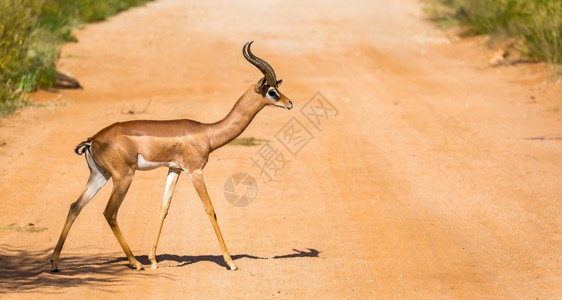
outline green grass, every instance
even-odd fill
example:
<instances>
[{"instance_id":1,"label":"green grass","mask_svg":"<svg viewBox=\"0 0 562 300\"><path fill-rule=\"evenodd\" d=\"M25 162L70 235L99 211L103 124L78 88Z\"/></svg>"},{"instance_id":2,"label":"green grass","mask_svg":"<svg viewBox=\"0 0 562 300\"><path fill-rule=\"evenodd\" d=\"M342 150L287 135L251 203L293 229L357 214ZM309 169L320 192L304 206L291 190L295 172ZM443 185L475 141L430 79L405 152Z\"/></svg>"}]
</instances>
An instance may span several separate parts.
<instances>
[{"instance_id":1,"label":"green grass","mask_svg":"<svg viewBox=\"0 0 562 300\"><path fill-rule=\"evenodd\" d=\"M489 34L497 38L514 38L519 51L533 60L546 62L557 65L562 64L562 0L425 0L430 4L425 6L431 18L443 25L456 23L465 26L469 29L469 34Z\"/></svg>"},{"instance_id":2,"label":"green grass","mask_svg":"<svg viewBox=\"0 0 562 300\"><path fill-rule=\"evenodd\" d=\"M47 227L38 227L34 225L36 224L30 223L29 223L23 226L20 226L15 223L14 223L4 226L0 226L0 230L7 231L24 232L31 233L35 233L44 231L48 229Z\"/></svg>"},{"instance_id":3,"label":"green grass","mask_svg":"<svg viewBox=\"0 0 562 300\"><path fill-rule=\"evenodd\" d=\"M19 108L27 104L27 93L38 88L52 88L57 78L56 62L59 56L58 46L64 42L72 42L77 40L72 34L72 29L89 22L101 21L130 7L146 3L152 0L0 0L0 116L11 114Z\"/></svg>"},{"instance_id":4,"label":"green grass","mask_svg":"<svg viewBox=\"0 0 562 300\"><path fill-rule=\"evenodd\" d=\"M228 143L229 145L242 146L256 146L261 145L269 141L266 139L262 139L251 137L247 137L249 138L237 138Z\"/></svg>"}]
</instances>

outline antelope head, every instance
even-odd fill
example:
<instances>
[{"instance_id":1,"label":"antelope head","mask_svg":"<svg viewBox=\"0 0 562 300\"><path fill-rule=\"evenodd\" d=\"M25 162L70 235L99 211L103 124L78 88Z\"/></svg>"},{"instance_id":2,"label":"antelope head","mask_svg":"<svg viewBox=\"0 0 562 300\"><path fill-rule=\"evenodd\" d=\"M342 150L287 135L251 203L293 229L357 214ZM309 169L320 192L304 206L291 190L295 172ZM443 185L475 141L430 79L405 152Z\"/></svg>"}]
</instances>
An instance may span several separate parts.
<instances>
[{"instance_id":1,"label":"antelope head","mask_svg":"<svg viewBox=\"0 0 562 300\"><path fill-rule=\"evenodd\" d=\"M281 107L289 110L293 108L293 105L290 99L283 95L278 89L282 82L282 80L277 80L274 70L266 61L256 56L251 52L250 48L253 41L245 44L243 48L243 54L246 59L255 66L263 73L264 77L257 82L254 87L255 92L261 95L266 105Z\"/></svg>"}]
</instances>

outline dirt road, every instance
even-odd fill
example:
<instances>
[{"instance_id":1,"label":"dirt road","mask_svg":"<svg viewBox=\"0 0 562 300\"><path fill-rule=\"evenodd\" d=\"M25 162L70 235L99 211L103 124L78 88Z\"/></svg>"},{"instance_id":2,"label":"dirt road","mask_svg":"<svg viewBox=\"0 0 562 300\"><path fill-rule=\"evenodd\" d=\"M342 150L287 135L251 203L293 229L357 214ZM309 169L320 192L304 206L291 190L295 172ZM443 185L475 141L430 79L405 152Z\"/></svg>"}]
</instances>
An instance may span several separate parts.
<instances>
[{"instance_id":1,"label":"dirt road","mask_svg":"<svg viewBox=\"0 0 562 300\"><path fill-rule=\"evenodd\" d=\"M64 45L59 68L77 77L85 90L33 94L41 105L21 110L20 115L1 121L0 138L0 298L102 298L343 298L553 298L562 294L561 231L562 158L561 85L548 79L541 65L487 66L488 55L481 38L453 42L423 18L418 1L305 1L201 1L161 0L75 32L80 43ZM181 176L158 249L158 270L132 271L102 214L112 184L104 187L76 220L61 256L60 273L50 273L48 260L71 204L81 192L89 174L84 158L73 154L73 147L106 125L122 120L187 118L210 122L224 117L236 100L261 74L240 55L243 42L255 40L253 52L269 61L284 80L281 90L294 101L295 110L264 109L242 135L266 140L286 160L266 175L253 163L263 146L227 146L213 153L204 173L226 242L240 271L226 271L215 235L187 175ZM131 249L146 267L163 194L166 169L138 173L117 217ZM246 172L258 180L258 198L247 207L231 206L222 195L225 180L236 172ZM288 128L298 130L301 143L286 142Z\"/></svg>"}]
</instances>

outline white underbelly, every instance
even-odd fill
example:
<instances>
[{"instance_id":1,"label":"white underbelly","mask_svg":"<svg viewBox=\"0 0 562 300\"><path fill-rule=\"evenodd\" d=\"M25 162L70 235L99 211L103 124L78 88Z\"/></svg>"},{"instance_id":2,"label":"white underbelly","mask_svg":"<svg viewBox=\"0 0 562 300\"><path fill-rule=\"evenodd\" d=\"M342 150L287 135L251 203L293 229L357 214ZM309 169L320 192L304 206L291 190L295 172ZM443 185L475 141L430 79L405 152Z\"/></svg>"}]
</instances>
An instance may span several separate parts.
<instances>
[{"instance_id":1,"label":"white underbelly","mask_svg":"<svg viewBox=\"0 0 562 300\"><path fill-rule=\"evenodd\" d=\"M170 162L158 162L148 161L143 158L141 154L138 154L137 161L137 170L145 171L146 170L151 170L160 167L166 167L170 168L183 169L178 163L172 161Z\"/></svg>"}]
</instances>

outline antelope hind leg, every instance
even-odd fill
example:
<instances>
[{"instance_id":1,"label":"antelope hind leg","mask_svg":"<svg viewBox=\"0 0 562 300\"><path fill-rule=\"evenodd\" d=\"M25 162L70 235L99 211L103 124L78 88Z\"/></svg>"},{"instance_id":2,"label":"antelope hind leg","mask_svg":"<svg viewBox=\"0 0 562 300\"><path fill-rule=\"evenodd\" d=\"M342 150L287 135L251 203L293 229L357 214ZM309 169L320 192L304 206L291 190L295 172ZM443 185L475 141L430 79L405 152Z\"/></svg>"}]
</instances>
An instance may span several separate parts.
<instances>
[{"instance_id":1,"label":"antelope hind leg","mask_svg":"<svg viewBox=\"0 0 562 300\"><path fill-rule=\"evenodd\" d=\"M60 254L70 229L73 223L85 205L88 204L98 191L108 181L109 177L100 167L95 164L91 158L90 154L86 151L86 158L91 171L90 177L86 186L85 190L79 198L75 202L71 204L67 218L58 241L51 258L51 271L54 272L58 271L58 263Z\"/></svg>"}]
</instances>

